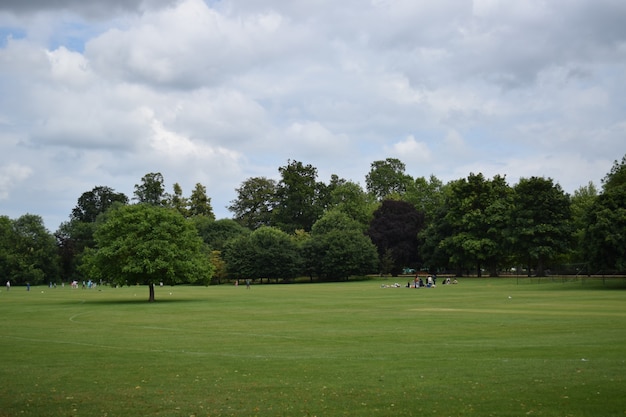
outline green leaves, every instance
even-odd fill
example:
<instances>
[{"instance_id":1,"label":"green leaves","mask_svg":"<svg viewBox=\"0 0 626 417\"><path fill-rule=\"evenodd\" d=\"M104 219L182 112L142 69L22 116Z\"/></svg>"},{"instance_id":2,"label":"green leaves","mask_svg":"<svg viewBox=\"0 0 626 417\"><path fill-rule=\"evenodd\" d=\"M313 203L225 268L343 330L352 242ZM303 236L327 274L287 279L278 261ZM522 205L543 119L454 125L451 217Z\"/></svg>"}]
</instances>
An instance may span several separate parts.
<instances>
[{"instance_id":1,"label":"green leaves","mask_svg":"<svg viewBox=\"0 0 626 417\"><path fill-rule=\"evenodd\" d=\"M214 269L209 261L208 250L198 235L194 226L175 210L146 204L137 204L117 208L109 212L104 220L99 223L95 232L96 250L88 251L84 259L83 271L110 282L122 285L139 283L152 285L162 282L168 284L202 282L209 280Z\"/></svg>"}]
</instances>

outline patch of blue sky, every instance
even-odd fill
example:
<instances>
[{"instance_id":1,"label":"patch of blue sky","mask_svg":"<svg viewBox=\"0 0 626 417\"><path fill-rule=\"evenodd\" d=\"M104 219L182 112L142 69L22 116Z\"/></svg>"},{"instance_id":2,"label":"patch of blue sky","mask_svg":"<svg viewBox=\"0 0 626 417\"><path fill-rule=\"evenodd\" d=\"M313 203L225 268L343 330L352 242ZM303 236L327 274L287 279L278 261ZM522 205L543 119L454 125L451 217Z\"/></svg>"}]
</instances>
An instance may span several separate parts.
<instances>
[{"instance_id":1,"label":"patch of blue sky","mask_svg":"<svg viewBox=\"0 0 626 417\"><path fill-rule=\"evenodd\" d=\"M66 21L61 24L50 38L48 42L48 47L50 50L54 50L60 47L64 47L71 51L83 53L85 48L85 44L90 40L106 30L105 28L100 28L99 26L89 25L82 22L72 20L74 21Z\"/></svg>"},{"instance_id":2,"label":"patch of blue sky","mask_svg":"<svg viewBox=\"0 0 626 417\"><path fill-rule=\"evenodd\" d=\"M26 31L20 28L0 26L0 48L5 48L9 39L22 39L26 37Z\"/></svg>"}]
</instances>

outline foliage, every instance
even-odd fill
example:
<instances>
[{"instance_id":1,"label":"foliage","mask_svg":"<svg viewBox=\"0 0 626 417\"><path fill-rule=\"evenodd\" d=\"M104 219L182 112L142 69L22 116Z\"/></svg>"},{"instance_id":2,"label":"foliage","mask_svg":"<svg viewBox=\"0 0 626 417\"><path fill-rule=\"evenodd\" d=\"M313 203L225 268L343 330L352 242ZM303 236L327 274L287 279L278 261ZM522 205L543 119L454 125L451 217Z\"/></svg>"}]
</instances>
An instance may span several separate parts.
<instances>
[{"instance_id":1,"label":"foliage","mask_svg":"<svg viewBox=\"0 0 626 417\"><path fill-rule=\"evenodd\" d=\"M156 172L158 173L149 173L143 176L140 184L135 184L134 199L139 203L143 203L156 206L163 206L167 204L168 198L165 193L163 174Z\"/></svg>"},{"instance_id":2,"label":"foliage","mask_svg":"<svg viewBox=\"0 0 626 417\"><path fill-rule=\"evenodd\" d=\"M395 275L399 274L404 266L417 266L420 262L418 247L418 233L424 228L424 214L417 211L413 205L404 201L384 200L381 205L375 212L367 233L376 247L381 262L384 255L389 251L395 263L391 273Z\"/></svg>"},{"instance_id":3,"label":"foliage","mask_svg":"<svg viewBox=\"0 0 626 417\"><path fill-rule=\"evenodd\" d=\"M341 211L336 210L328 212L313 225L310 238L302 246L304 262L306 270L311 272L323 279L347 279L352 275L362 275L375 272L378 264L376 248L368 237L364 234L360 223Z\"/></svg>"},{"instance_id":4,"label":"foliage","mask_svg":"<svg viewBox=\"0 0 626 417\"><path fill-rule=\"evenodd\" d=\"M522 178L514 188L514 195L513 200L511 240L514 251L520 261L528 265L529 272L534 267L538 276L544 276L546 264L560 255L566 254L570 247L572 237L571 230L571 215L569 198L563 191L560 186L549 179L537 177Z\"/></svg>"},{"instance_id":5,"label":"foliage","mask_svg":"<svg viewBox=\"0 0 626 417\"><path fill-rule=\"evenodd\" d=\"M450 254L449 262L458 267L475 266L476 274L481 277L483 266L488 266L492 275L497 275L498 264L505 259L506 247L506 231L509 223L511 206L511 190L503 177L496 176L491 180L486 180L482 174L470 174L467 179L462 179L451 182L447 191L442 216L437 221L441 222L438 228L446 231L441 236L441 240L439 244L444 252Z\"/></svg>"},{"instance_id":6,"label":"foliage","mask_svg":"<svg viewBox=\"0 0 626 417\"><path fill-rule=\"evenodd\" d=\"M189 199L189 216L204 216L214 220L215 217L211 203L211 198L207 194L206 187L199 183L197 183L194 188Z\"/></svg>"},{"instance_id":7,"label":"foliage","mask_svg":"<svg viewBox=\"0 0 626 417\"><path fill-rule=\"evenodd\" d=\"M237 237L227 242L224 251L224 258L227 262L229 275L236 279L275 279L289 280L297 275L300 270L301 263L296 243L292 240L288 234L276 228L264 226L247 235Z\"/></svg>"},{"instance_id":8,"label":"foliage","mask_svg":"<svg viewBox=\"0 0 626 417\"><path fill-rule=\"evenodd\" d=\"M250 234L250 230L245 228L234 220L230 219L211 220L209 217L203 216L199 216L191 219L202 239L211 249L221 251L229 240L239 236Z\"/></svg>"},{"instance_id":9,"label":"foliage","mask_svg":"<svg viewBox=\"0 0 626 417\"><path fill-rule=\"evenodd\" d=\"M344 181L344 182L334 185L330 194L328 210L337 210L346 214L351 218L359 222L362 226L362 230L366 230L370 222L373 217L373 213L379 204L373 200L370 195L364 192L360 185L351 181Z\"/></svg>"},{"instance_id":10,"label":"foliage","mask_svg":"<svg viewBox=\"0 0 626 417\"><path fill-rule=\"evenodd\" d=\"M112 188L104 186L97 186L90 191L84 192L78 199L77 204L71 212L71 220L89 223L95 222L98 215L104 212L116 203L125 205L129 202L128 198L125 194L115 192Z\"/></svg>"},{"instance_id":11,"label":"foliage","mask_svg":"<svg viewBox=\"0 0 626 417\"><path fill-rule=\"evenodd\" d=\"M29 283L34 285L43 283L47 281L55 283L60 279L60 271L56 246L54 237L44 228L43 220L39 215L25 214L16 219L12 220L5 216L0 216L0 276L18 285Z\"/></svg>"},{"instance_id":12,"label":"foliage","mask_svg":"<svg viewBox=\"0 0 626 417\"><path fill-rule=\"evenodd\" d=\"M270 226L272 213L275 203L275 197L277 186L274 180L263 177L253 177L244 181L240 187L236 189L237 197L228 208L234 215L234 219L244 227L254 230L262 226Z\"/></svg>"},{"instance_id":13,"label":"foliage","mask_svg":"<svg viewBox=\"0 0 626 417\"><path fill-rule=\"evenodd\" d=\"M377 200L381 201L393 195L403 195L406 191L408 186L413 180L405 173L406 165L397 158L388 158L384 160L374 161L371 165L370 171L366 176L366 188L369 193L374 196Z\"/></svg>"},{"instance_id":14,"label":"foliage","mask_svg":"<svg viewBox=\"0 0 626 417\"><path fill-rule=\"evenodd\" d=\"M583 250L585 246L585 231L587 227L589 219L587 217L592 207L598 196L598 190L592 182L589 182L587 186L582 186L575 190L570 202L572 221L572 235L573 245L568 262L581 264L587 261Z\"/></svg>"},{"instance_id":15,"label":"foliage","mask_svg":"<svg viewBox=\"0 0 626 417\"><path fill-rule=\"evenodd\" d=\"M149 301L154 301L154 285L160 283L171 285L182 283L209 282L213 272L213 268L209 261L209 253L193 225L175 210L147 204L138 204L116 208L108 212L99 222L94 236L97 244L97 249L88 252L84 259L83 270L88 277L119 285L134 284L148 284L150 289Z\"/></svg>"},{"instance_id":16,"label":"foliage","mask_svg":"<svg viewBox=\"0 0 626 417\"><path fill-rule=\"evenodd\" d=\"M587 227L584 236L584 249L590 263L591 269L603 271L626 271L626 265L626 216L626 155L621 163L615 162L611 170L603 180L603 191L593 202L587 213L586 220Z\"/></svg>"},{"instance_id":17,"label":"foliage","mask_svg":"<svg viewBox=\"0 0 626 417\"><path fill-rule=\"evenodd\" d=\"M309 231L316 220L322 215L324 206L321 202L320 196L324 194L324 184L316 182L317 174L317 169L310 165L306 165L298 161L288 161L288 166L278 168L282 178L278 185L276 191L276 204L273 211L272 220L273 224L286 232L291 233L298 229Z\"/></svg>"},{"instance_id":18,"label":"foliage","mask_svg":"<svg viewBox=\"0 0 626 417\"><path fill-rule=\"evenodd\" d=\"M424 177L420 177L408 183L406 193L401 199L414 205L418 212L423 212L425 216L426 222L430 222L435 216L436 210L443 205L444 201L443 186L443 182L432 174L428 180Z\"/></svg>"}]
</instances>

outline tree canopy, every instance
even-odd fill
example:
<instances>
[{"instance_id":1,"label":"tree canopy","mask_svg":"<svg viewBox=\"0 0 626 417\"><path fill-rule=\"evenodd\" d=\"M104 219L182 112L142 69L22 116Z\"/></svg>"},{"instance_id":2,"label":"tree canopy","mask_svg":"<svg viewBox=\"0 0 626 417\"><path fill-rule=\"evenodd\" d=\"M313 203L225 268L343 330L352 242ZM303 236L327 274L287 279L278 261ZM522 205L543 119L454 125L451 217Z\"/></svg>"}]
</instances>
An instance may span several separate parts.
<instances>
[{"instance_id":1,"label":"tree canopy","mask_svg":"<svg viewBox=\"0 0 626 417\"><path fill-rule=\"evenodd\" d=\"M202 241L192 223L188 222L177 210L146 204L137 204L126 206L122 206L109 211L105 216L100 218L94 236L97 248L88 251L83 263L83 272L90 278L120 285L142 284L150 286L149 301L154 301L154 284L163 283L169 285L199 282L208 284L213 272L213 267L209 261L209 251Z\"/></svg>"}]
</instances>

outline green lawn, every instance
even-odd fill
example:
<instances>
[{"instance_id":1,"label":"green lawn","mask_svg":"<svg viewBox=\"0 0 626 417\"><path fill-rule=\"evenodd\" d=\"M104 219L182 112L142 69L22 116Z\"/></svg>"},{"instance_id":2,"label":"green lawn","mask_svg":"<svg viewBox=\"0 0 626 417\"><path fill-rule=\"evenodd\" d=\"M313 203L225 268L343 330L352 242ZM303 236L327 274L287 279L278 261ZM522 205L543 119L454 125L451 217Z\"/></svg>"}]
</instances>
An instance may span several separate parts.
<instances>
[{"instance_id":1,"label":"green lawn","mask_svg":"<svg viewBox=\"0 0 626 417\"><path fill-rule=\"evenodd\" d=\"M156 288L157 303L147 303L148 287L82 289L34 287L28 292L22 286L0 291L0 355L0 416L482 416L626 416L626 287L623 282L581 281L568 282L507 279L461 279L459 284L427 289L381 288L382 281L316 284L233 286Z\"/></svg>"}]
</instances>

